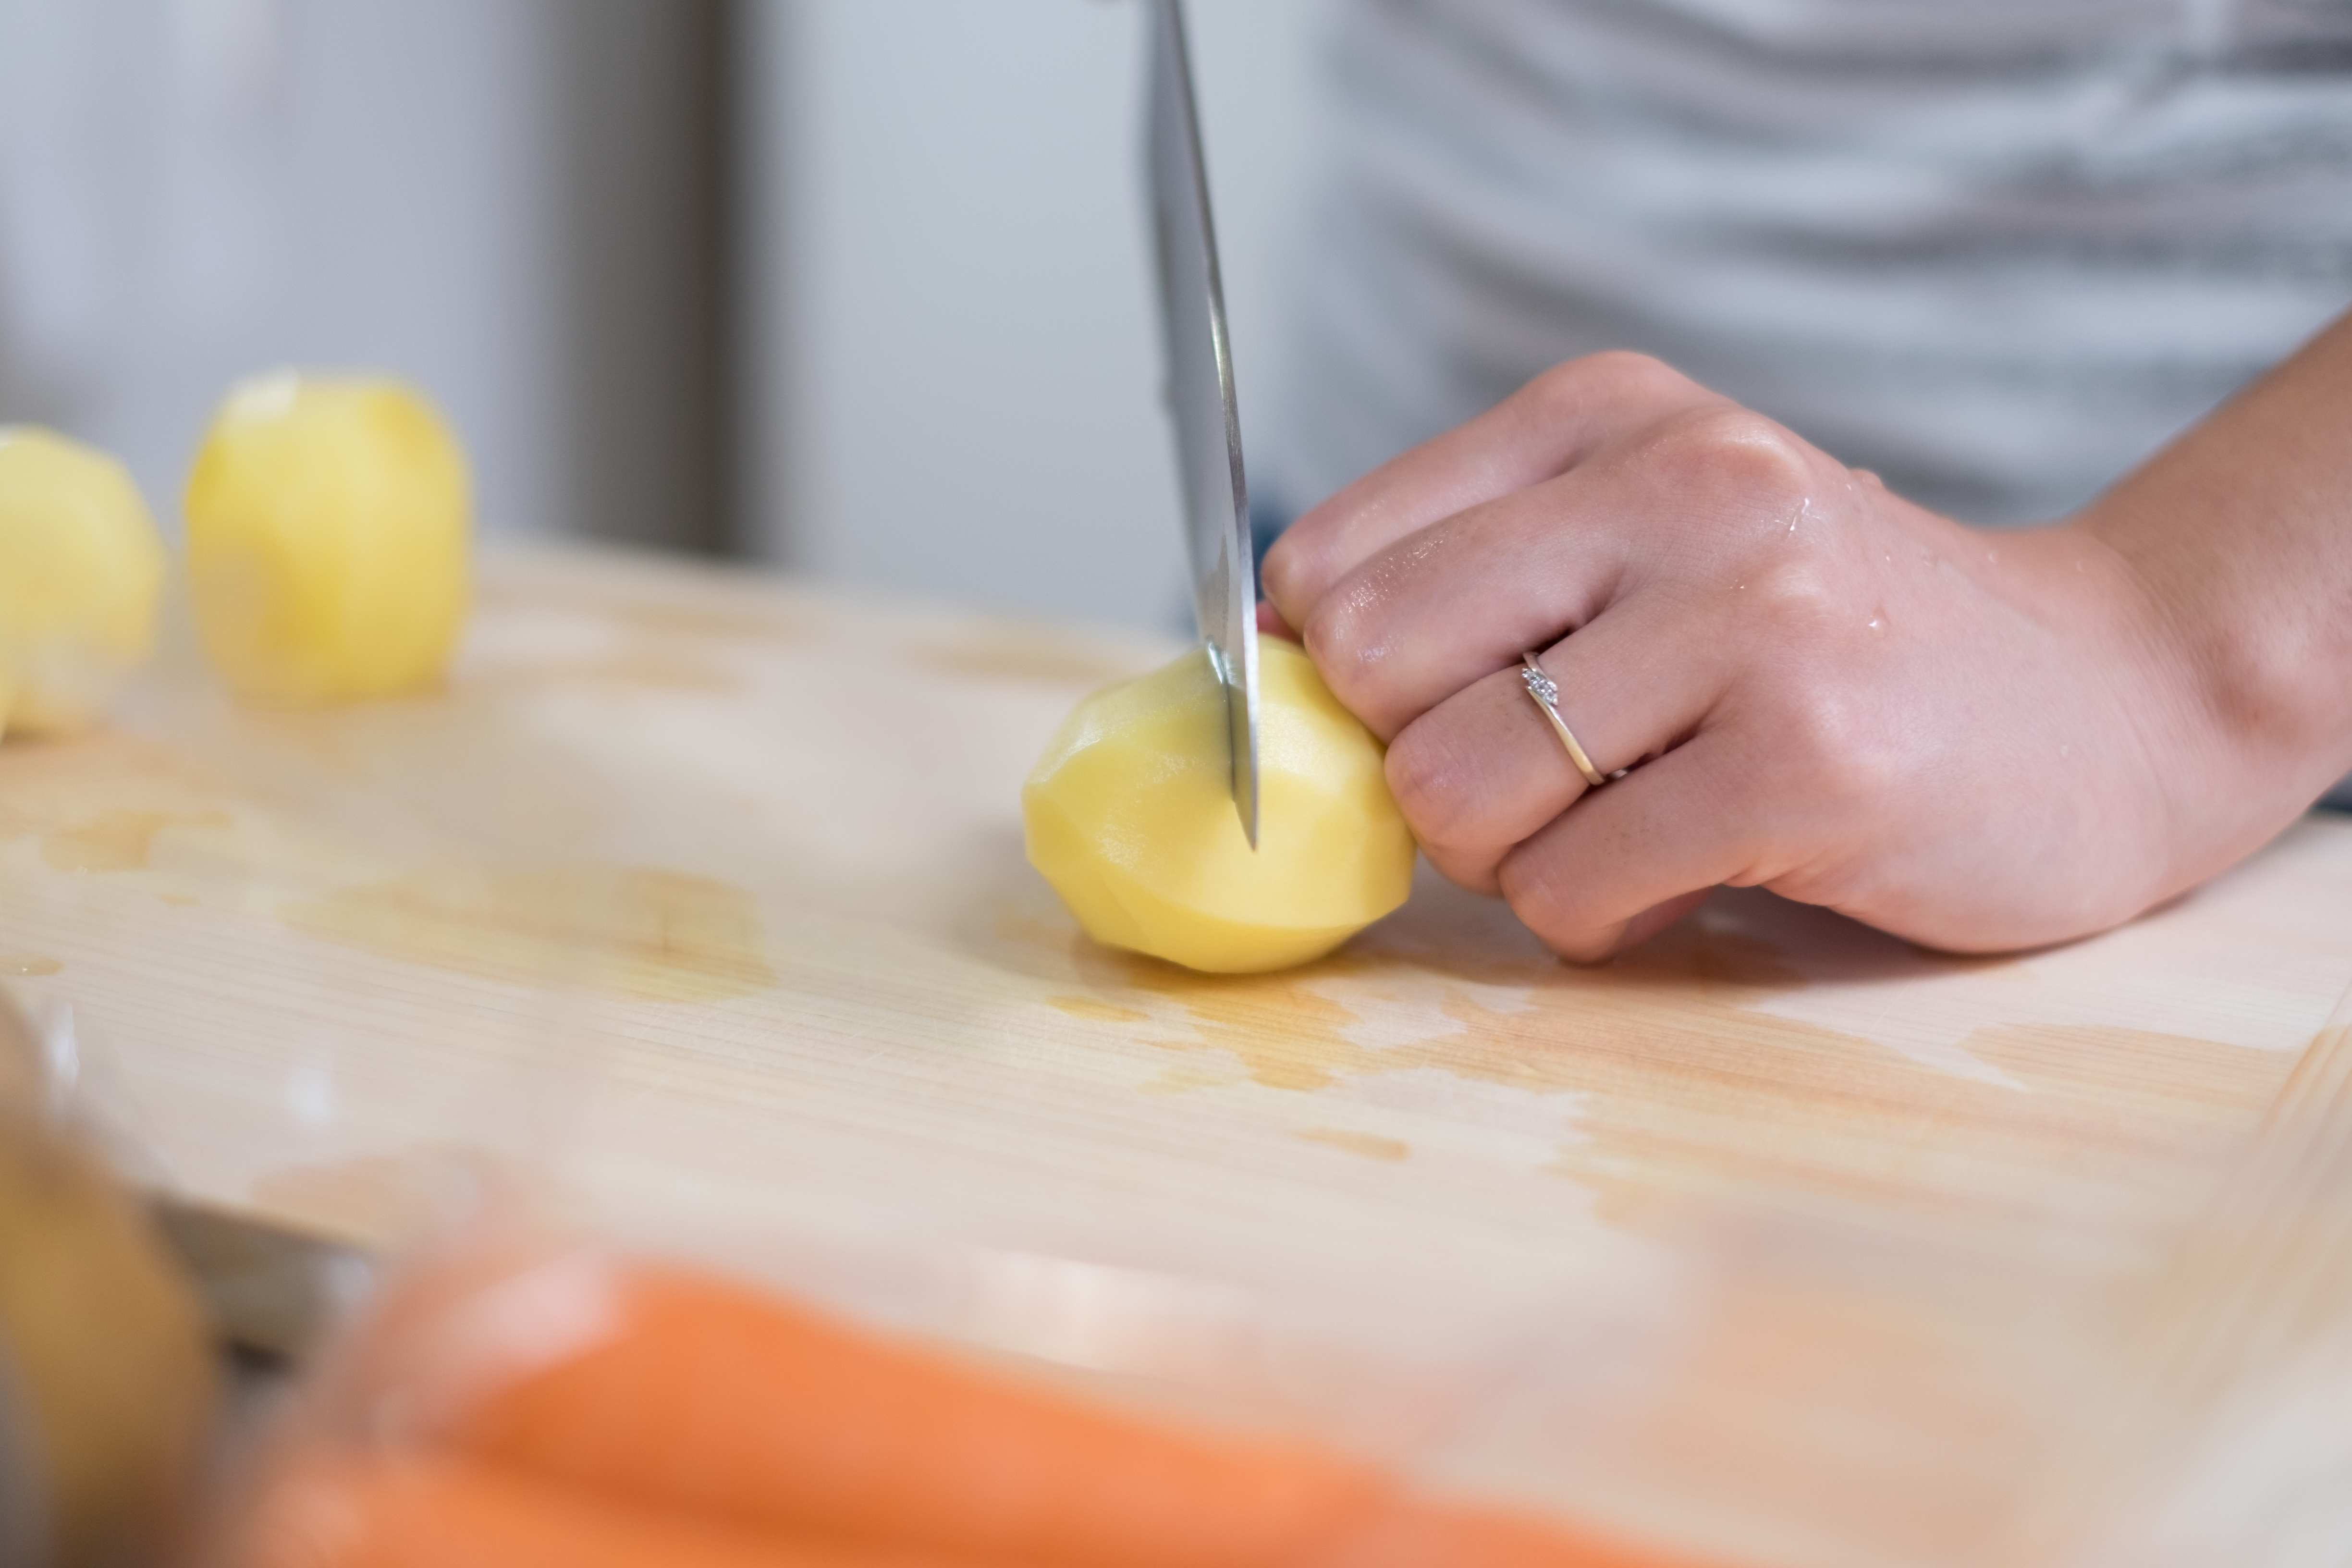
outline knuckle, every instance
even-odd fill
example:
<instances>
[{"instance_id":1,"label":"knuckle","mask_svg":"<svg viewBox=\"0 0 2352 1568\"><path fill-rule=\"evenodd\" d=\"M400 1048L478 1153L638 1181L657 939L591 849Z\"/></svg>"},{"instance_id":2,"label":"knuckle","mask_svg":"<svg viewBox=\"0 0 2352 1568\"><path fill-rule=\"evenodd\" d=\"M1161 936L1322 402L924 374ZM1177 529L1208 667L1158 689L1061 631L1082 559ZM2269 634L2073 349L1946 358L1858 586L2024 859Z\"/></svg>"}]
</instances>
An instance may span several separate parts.
<instances>
[{"instance_id":1,"label":"knuckle","mask_svg":"<svg viewBox=\"0 0 2352 1568\"><path fill-rule=\"evenodd\" d=\"M1664 398L1689 389L1687 379L1658 359L1631 351L1611 350L1582 356L1553 365L1528 383L1523 393L1545 416L1557 417L1571 414L1598 402L1635 402Z\"/></svg>"},{"instance_id":2,"label":"knuckle","mask_svg":"<svg viewBox=\"0 0 2352 1568\"><path fill-rule=\"evenodd\" d=\"M1645 353L1612 349L1584 357L1591 374L1605 381L1610 389L1622 397L1661 396L1696 391L1694 385L1685 376L1660 359Z\"/></svg>"},{"instance_id":3,"label":"knuckle","mask_svg":"<svg viewBox=\"0 0 2352 1568\"><path fill-rule=\"evenodd\" d=\"M1428 721L1411 724L1390 744L1384 763L1390 790L1416 839L1425 846L1453 848L1476 847L1482 776L1479 755L1453 742Z\"/></svg>"},{"instance_id":4,"label":"knuckle","mask_svg":"<svg viewBox=\"0 0 2352 1568\"><path fill-rule=\"evenodd\" d=\"M1576 933L1591 923L1585 917L1573 879L1559 877L1555 857L1545 853L1542 846L1528 845L1506 857L1497 869L1497 882L1503 897L1522 922L1549 943Z\"/></svg>"},{"instance_id":5,"label":"knuckle","mask_svg":"<svg viewBox=\"0 0 2352 1568\"><path fill-rule=\"evenodd\" d=\"M1386 739L1389 733L1379 721L1381 667L1390 652L1385 631L1386 617L1373 595L1365 593L1333 592L1319 601L1300 631L1305 647L1333 696Z\"/></svg>"},{"instance_id":6,"label":"knuckle","mask_svg":"<svg viewBox=\"0 0 2352 1568\"><path fill-rule=\"evenodd\" d=\"M1786 789L1819 806L1843 812L1857 805L1885 798L1902 788L1909 771L1909 761L1900 740L1901 727L1888 723L1885 715L1830 682L1814 680L1786 692L1773 706L1772 731L1778 737L1779 759L1772 764Z\"/></svg>"},{"instance_id":7,"label":"knuckle","mask_svg":"<svg viewBox=\"0 0 2352 1568\"><path fill-rule=\"evenodd\" d=\"M1747 570L1742 590L1747 613L1766 622L1778 647L1801 647L1816 633L1826 631L1836 624L1846 597L1840 590L1831 571L1811 556L1798 556Z\"/></svg>"},{"instance_id":8,"label":"knuckle","mask_svg":"<svg viewBox=\"0 0 2352 1568\"><path fill-rule=\"evenodd\" d=\"M1423 849L1432 866L1442 875L1460 887L1486 897L1500 897L1498 873L1500 855L1491 852L1453 850L1444 846L1424 846Z\"/></svg>"},{"instance_id":9,"label":"knuckle","mask_svg":"<svg viewBox=\"0 0 2352 1568\"><path fill-rule=\"evenodd\" d=\"M1323 568L1312 537L1303 522L1289 529L1268 548L1263 562L1261 580L1267 598L1295 625L1303 617L1318 597Z\"/></svg>"},{"instance_id":10,"label":"knuckle","mask_svg":"<svg viewBox=\"0 0 2352 1568\"><path fill-rule=\"evenodd\" d=\"M1780 521L1807 498L1814 469L1811 449L1798 437L1770 419L1734 405L1692 410L1667 422L1654 444L1650 458L1690 489L1718 502L1726 515L1765 516Z\"/></svg>"}]
</instances>

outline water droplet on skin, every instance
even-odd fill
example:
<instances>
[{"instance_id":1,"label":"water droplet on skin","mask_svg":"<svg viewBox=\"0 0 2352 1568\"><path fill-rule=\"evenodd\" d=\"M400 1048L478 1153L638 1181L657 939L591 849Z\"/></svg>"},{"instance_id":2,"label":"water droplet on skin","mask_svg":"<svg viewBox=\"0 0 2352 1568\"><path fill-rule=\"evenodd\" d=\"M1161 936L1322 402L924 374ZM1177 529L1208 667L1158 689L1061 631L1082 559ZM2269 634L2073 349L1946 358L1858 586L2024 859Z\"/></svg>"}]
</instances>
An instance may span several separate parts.
<instances>
[{"instance_id":1,"label":"water droplet on skin","mask_svg":"<svg viewBox=\"0 0 2352 1568\"><path fill-rule=\"evenodd\" d=\"M1885 623L1882 617L1874 617L1867 623L1868 628L1874 631L1883 632L1885 628Z\"/></svg>"}]
</instances>

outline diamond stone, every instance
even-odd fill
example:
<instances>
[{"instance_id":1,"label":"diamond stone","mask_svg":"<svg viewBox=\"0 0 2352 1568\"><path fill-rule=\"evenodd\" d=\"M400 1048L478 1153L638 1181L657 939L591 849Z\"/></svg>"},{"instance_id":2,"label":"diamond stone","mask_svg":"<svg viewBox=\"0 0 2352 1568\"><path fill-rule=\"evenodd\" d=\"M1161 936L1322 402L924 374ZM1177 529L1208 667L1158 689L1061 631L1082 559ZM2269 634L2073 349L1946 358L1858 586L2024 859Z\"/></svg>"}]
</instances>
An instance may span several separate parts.
<instances>
[{"instance_id":1,"label":"diamond stone","mask_svg":"<svg viewBox=\"0 0 2352 1568\"><path fill-rule=\"evenodd\" d=\"M1522 669L1522 676L1527 688L1537 700L1548 706L1556 704L1559 693L1555 682L1544 672L1530 666Z\"/></svg>"}]
</instances>

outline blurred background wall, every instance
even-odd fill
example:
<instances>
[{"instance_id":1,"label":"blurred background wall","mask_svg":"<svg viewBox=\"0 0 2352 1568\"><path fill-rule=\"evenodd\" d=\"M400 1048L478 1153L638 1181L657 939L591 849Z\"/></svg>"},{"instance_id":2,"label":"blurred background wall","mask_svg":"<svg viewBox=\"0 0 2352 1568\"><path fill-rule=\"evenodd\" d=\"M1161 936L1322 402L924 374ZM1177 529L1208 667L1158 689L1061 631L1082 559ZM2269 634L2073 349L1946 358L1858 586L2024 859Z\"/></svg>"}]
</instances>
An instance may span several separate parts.
<instances>
[{"instance_id":1,"label":"blurred background wall","mask_svg":"<svg viewBox=\"0 0 2352 1568\"><path fill-rule=\"evenodd\" d=\"M497 535L580 535L754 557L824 576L1095 621L1172 626L1183 604L1136 153L1144 14L1131 0L0 0L0 421L41 420L111 448L130 461L168 529L201 425L229 380L274 364L390 371L424 385L457 421L475 459L486 526ZM1328 0L1192 0L1245 428L1261 438L1281 367L1279 299L1298 174L1311 152L1312 50Z\"/></svg>"},{"instance_id":2,"label":"blurred background wall","mask_svg":"<svg viewBox=\"0 0 2352 1568\"><path fill-rule=\"evenodd\" d=\"M472 0L0 0L0 418L40 418L128 458L168 528L175 523L177 487L210 408L229 378L274 364L381 368L416 379L453 414L477 457L485 511L497 528L551 528L572 513L563 387L565 197L553 110L560 93L546 38L552 6Z\"/></svg>"}]
</instances>

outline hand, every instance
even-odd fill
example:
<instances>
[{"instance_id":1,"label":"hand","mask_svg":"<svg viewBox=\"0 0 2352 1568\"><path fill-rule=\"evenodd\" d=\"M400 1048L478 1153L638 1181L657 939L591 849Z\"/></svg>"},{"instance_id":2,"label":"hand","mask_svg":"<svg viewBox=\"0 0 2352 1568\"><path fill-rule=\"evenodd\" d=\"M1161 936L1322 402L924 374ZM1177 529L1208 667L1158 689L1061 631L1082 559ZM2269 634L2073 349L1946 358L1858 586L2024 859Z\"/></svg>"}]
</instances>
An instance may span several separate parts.
<instances>
[{"instance_id":1,"label":"hand","mask_svg":"<svg viewBox=\"0 0 2352 1568\"><path fill-rule=\"evenodd\" d=\"M1303 518L1267 556L1265 587L1340 700L1388 742L1387 776L1426 854L1453 880L1502 897L1563 956L1598 961L1662 929L1720 885L1760 885L1937 948L1989 952L2052 942L2116 924L2249 852L2324 790L2352 731L2340 711L2284 770L2238 730L2183 601L2093 519L2019 533L1981 533L1910 504L1769 421L1640 356L1604 353L1559 366L1485 416L1377 470ZM1520 651L1535 649L1559 689L1559 710L1601 772L1632 767L1622 782L1589 788L1521 683ZM2347 565L2340 525L2331 561Z\"/></svg>"}]
</instances>

